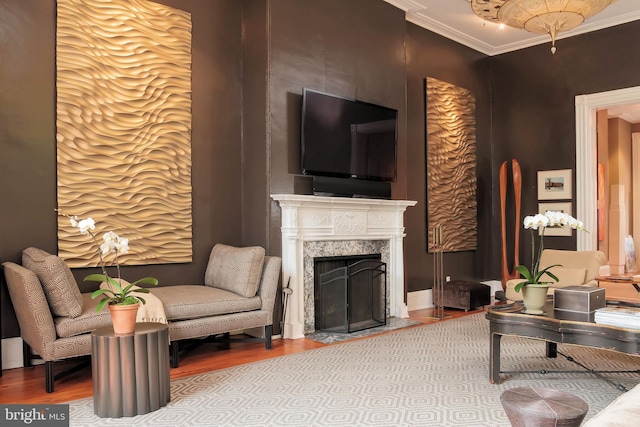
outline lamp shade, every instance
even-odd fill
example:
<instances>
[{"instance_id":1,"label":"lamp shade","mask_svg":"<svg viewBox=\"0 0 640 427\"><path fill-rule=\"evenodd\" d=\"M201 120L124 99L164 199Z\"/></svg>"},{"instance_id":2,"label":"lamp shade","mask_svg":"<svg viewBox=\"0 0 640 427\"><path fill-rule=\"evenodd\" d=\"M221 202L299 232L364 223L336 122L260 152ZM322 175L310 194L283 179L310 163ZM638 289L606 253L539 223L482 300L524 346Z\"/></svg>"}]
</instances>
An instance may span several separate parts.
<instances>
[{"instance_id":1,"label":"lamp shade","mask_svg":"<svg viewBox=\"0 0 640 427\"><path fill-rule=\"evenodd\" d=\"M617 0L471 0L472 9L476 15L486 20L507 25L513 27L526 30L533 33L550 35L554 45L557 33L570 30L579 26L587 19L599 13ZM554 46L551 52L555 52Z\"/></svg>"}]
</instances>

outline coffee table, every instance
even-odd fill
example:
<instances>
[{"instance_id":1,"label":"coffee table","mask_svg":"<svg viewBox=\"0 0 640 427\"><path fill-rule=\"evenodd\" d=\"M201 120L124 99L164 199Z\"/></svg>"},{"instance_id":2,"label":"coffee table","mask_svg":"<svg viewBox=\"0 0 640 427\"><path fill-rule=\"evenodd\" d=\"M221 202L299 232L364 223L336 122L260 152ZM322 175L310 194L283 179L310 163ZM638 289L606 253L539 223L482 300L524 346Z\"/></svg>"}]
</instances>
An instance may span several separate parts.
<instances>
[{"instance_id":1,"label":"coffee table","mask_svg":"<svg viewBox=\"0 0 640 427\"><path fill-rule=\"evenodd\" d=\"M490 321L490 382L496 384L500 382L500 349L502 336L507 335L534 338L546 341L546 356L552 358L557 356L557 343L569 344L614 350L623 353L640 355L640 330L621 328L592 322L569 320L565 320L553 310L553 300L549 299L543 309L544 315L531 315L522 313L524 306L520 303L494 306L488 309L485 317Z\"/></svg>"},{"instance_id":2,"label":"coffee table","mask_svg":"<svg viewBox=\"0 0 640 427\"><path fill-rule=\"evenodd\" d=\"M635 275L625 274L627 275L600 276L596 278L599 287L605 289L606 293L606 299L608 300L621 301L631 303L640 303L640 278Z\"/></svg>"}]
</instances>

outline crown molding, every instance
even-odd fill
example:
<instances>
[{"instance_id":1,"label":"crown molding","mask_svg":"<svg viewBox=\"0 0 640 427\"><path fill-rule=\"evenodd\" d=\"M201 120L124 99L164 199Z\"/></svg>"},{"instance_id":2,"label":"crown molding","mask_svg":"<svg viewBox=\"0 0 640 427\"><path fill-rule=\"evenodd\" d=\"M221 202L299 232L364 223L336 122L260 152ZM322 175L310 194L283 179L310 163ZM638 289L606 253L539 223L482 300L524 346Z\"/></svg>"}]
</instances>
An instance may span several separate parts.
<instances>
[{"instance_id":1,"label":"crown molding","mask_svg":"<svg viewBox=\"0 0 640 427\"><path fill-rule=\"evenodd\" d=\"M533 46L547 43L551 41L549 36L529 33L524 30L513 30L525 32L527 37L517 42L498 44L491 44L472 36L463 29L457 29L431 18L425 8L416 1L410 0L384 0L388 3L404 11L406 21L407 21L459 43L489 56L497 55ZM585 23L571 31L560 33L556 39L559 40L582 34L623 24L640 19L640 10L603 19L592 20ZM498 24L487 21L484 25L491 26ZM474 13L469 6L469 14Z\"/></svg>"},{"instance_id":2,"label":"crown molding","mask_svg":"<svg viewBox=\"0 0 640 427\"><path fill-rule=\"evenodd\" d=\"M429 17L421 12L407 12L406 16L406 20L421 27L464 45L482 53L489 55L494 55L496 48L493 46L469 35L463 31L458 30L444 24Z\"/></svg>"},{"instance_id":3,"label":"crown molding","mask_svg":"<svg viewBox=\"0 0 640 427\"><path fill-rule=\"evenodd\" d=\"M410 10L415 10L423 8L420 4L414 1L410 0L383 0L386 2L406 12Z\"/></svg>"},{"instance_id":4,"label":"crown molding","mask_svg":"<svg viewBox=\"0 0 640 427\"><path fill-rule=\"evenodd\" d=\"M476 38L470 36L464 32L443 24L427 16L422 12L406 12L406 20L424 28L485 54L491 56L497 55L537 45L548 43L552 42L548 35L535 35L530 32L531 36L524 40L512 43L507 43L500 45L491 45ZM558 34L556 41L577 35L612 27L637 20L640 20L640 11L636 11L606 19L584 24L570 31ZM487 21L486 25L497 25Z\"/></svg>"}]
</instances>

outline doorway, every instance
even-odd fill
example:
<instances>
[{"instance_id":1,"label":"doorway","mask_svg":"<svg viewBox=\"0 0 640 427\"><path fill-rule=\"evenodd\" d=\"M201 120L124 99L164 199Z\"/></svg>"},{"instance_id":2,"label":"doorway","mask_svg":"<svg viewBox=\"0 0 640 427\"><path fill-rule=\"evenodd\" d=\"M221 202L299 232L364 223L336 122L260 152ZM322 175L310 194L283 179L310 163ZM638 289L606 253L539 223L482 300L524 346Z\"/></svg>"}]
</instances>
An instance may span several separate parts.
<instances>
[{"instance_id":1,"label":"doorway","mask_svg":"<svg viewBox=\"0 0 640 427\"><path fill-rule=\"evenodd\" d=\"M583 222L587 230L597 230L597 148L596 115L598 109L607 109L623 105L630 105L640 103L640 86L586 95L579 95L575 97L576 113L576 214ZM577 233L577 250L598 250L597 231L589 233Z\"/></svg>"}]
</instances>

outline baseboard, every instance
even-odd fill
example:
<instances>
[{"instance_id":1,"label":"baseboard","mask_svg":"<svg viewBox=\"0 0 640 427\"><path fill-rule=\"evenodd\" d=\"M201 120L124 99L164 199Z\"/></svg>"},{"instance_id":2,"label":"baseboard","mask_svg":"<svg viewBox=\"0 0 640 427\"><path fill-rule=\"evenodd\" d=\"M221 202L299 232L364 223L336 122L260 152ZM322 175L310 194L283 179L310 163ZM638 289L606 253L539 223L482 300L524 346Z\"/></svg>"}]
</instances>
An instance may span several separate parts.
<instances>
[{"instance_id":1,"label":"baseboard","mask_svg":"<svg viewBox=\"0 0 640 427\"><path fill-rule=\"evenodd\" d=\"M407 305L408 311L421 310L419 309L434 308L433 302L432 291L433 290L429 289L427 290L423 290L411 292L408 292L407 297Z\"/></svg>"},{"instance_id":2,"label":"baseboard","mask_svg":"<svg viewBox=\"0 0 640 427\"><path fill-rule=\"evenodd\" d=\"M264 327L256 327L258 328L254 328L246 329L242 332L246 335L248 335L254 338L264 339ZM272 340L280 339L283 337L280 335L272 335Z\"/></svg>"},{"instance_id":3,"label":"baseboard","mask_svg":"<svg viewBox=\"0 0 640 427\"><path fill-rule=\"evenodd\" d=\"M491 296L495 296L495 292L497 291L501 291L503 290L501 281L499 280L488 280L486 281L482 281L481 283L488 285L491 287Z\"/></svg>"},{"instance_id":4,"label":"baseboard","mask_svg":"<svg viewBox=\"0 0 640 427\"><path fill-rule=\"evenodd\" d=\"M264 337L264 327L258 327L254 328L251 328L241 331L245 334L250 336L254 338L258 338L263 339Z\"/></svg>"},{"instance_id":5,"label":"baseboard","mask_svg":"<svg viewBox=\"0 0 640 427\"><path fill-rule=\"evenodd\" d=\"M23 367L23 343L21 337L15 337L13 338L7 338L3 339L1 344L2 348L2 370Z\"/></svg>"}]
</instances>

